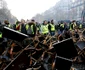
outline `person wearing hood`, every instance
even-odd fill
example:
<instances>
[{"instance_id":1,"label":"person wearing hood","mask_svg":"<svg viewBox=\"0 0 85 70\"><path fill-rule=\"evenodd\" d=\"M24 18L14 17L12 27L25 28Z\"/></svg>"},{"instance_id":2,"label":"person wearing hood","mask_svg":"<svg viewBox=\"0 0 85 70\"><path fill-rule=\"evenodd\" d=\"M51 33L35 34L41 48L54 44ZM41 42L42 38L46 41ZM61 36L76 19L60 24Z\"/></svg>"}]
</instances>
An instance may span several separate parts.
<instances>
[{"instance_id":1,"label":"person wearing hood","mask_svg":"<svg viewBox=\"0 0 85 70\"><path fill-rule=\"evenodd\" d=\"M12 28L11 27L11 25L8 20L5 20L4 22L6 27Z\"/></svg>"},{"instance_id":2,"label":"person wearing hood","mask_svg":"<svg viewBox=\"0 0 85 70\"><path fill-rule=\"evenodd\" d=\"M36 35L36 27L34 23L34 21L29 21L26 25L26 27L25 25L26 31L28 36L33 37Z\"/></svg>"}]
</instances>

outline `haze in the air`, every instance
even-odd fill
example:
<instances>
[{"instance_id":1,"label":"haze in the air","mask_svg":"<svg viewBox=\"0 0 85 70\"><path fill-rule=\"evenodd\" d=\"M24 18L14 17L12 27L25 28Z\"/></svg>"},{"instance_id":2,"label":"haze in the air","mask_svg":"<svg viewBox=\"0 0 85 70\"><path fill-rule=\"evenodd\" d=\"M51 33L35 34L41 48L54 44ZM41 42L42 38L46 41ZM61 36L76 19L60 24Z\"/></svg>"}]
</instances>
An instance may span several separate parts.
<instances>
[{"instance_id":1,"label":"haze in the air","mask_svg":"<svg viewBox=\"0 0 85 70\"><path fill-rule=\"evenodd\" d=\"M4 0L7 2L8 6L8 7L11 11L11 13L19 19L23 19L22 18L26 19L30 19L38 13L41 13L48 9L56 4L59 0Z\"/></svg>"}]
</instances>

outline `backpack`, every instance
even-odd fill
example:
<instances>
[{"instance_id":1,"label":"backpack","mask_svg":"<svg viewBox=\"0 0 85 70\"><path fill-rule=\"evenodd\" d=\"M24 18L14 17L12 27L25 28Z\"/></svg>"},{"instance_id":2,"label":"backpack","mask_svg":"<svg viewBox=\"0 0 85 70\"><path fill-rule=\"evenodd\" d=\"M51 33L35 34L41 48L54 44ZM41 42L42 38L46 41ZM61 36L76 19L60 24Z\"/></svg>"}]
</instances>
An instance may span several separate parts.
<instances>
[{"instance_id":1,"label":"backpack","mask_svg":"<svg viewBox=\"0 0 85 70\"><path fill-rule=\"evenodd\" d=\"M33 33L32 28L32 26L29 26L27 32L27 34L32 34Z\"/></svg>"}]
</instances>

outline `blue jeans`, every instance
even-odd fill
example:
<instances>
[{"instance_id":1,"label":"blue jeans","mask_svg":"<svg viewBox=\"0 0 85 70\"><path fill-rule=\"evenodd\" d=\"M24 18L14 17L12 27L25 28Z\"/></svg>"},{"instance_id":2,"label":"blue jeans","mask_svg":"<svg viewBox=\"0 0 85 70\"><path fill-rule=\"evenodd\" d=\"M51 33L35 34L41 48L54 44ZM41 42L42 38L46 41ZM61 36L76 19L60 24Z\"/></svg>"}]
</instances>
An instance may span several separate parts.
<instances>
[{"instance_id":1,"label":"blue jeans","mask_svg":"<svg viewBox=\"0 0 85 70\"><path fill-rule=\"evenodd\" d=\"M50 32L51 36L54 36L55 34L54 30L53 32Z\"/></svg>"}]
</instances>

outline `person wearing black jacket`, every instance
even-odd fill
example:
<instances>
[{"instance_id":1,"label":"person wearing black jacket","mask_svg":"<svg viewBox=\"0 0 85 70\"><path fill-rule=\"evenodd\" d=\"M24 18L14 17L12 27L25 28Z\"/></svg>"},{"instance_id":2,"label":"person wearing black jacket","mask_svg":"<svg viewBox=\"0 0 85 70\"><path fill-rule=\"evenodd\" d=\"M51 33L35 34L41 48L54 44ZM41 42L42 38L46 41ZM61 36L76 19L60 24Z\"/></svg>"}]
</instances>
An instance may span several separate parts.
<instances>
[{"instance_id":1,"label":"person wearing black jacket","mask_svg":"<svg viewBox=\"0 0 85 70\"><path fill-rule=\"evenodd\" d=\"M20 30L21 28L21 33L27 34L26 33L25 22L26 21L22 19L21 22L21 26Z\"/></svg>"}]
</instances>

